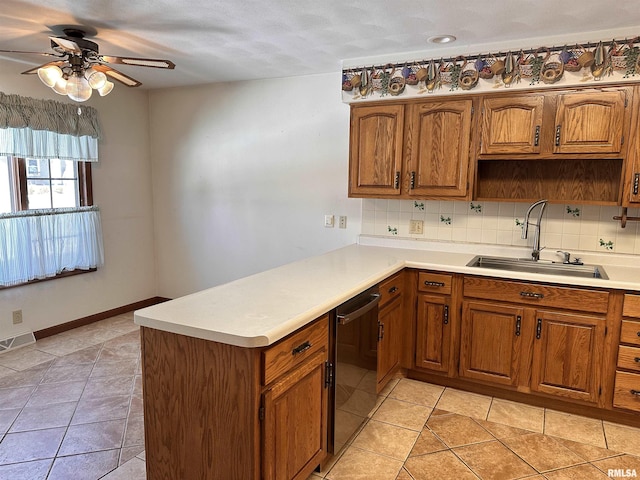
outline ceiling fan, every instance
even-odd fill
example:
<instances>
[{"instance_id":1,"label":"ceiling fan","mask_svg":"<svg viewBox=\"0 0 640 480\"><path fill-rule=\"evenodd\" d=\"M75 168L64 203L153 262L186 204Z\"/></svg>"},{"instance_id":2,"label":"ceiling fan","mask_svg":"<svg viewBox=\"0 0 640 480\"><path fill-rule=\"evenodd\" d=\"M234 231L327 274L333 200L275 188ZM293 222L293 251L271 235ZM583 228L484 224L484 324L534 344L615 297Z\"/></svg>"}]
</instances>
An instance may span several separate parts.
<instances>
[{"instance_id":1,"label":"ceiling fan","mask_svg":"<svg viewBox=\"0 0 640 480\"><path fill-rule=\"evenodd\" d=\"M112 64L169 69L175 69L175 64L168 60L115 56L100 55L98 44L84 37L95 35L96 31L90 28L81 26L60 26L63 35L50 37L52 53L6 50L0 50L5 53L34 54L56 58L54 60L26 71L21 74L37 74L44 84L53 89L56 93L67 96L75 101L81 102L89 99L94 88L102 97L110 93L114 85L109 78L130 87L137 87L143 84L139 81L111 67Z\"/></svg>"}]
</instances>

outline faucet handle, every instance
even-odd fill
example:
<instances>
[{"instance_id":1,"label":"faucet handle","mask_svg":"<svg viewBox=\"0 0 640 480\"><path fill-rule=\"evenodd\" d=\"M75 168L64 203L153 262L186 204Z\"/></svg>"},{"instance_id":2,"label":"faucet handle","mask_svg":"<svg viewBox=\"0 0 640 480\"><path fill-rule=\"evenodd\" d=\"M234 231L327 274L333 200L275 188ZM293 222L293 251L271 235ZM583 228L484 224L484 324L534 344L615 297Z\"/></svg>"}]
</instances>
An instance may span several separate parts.
<instances>
[{"instance_id":1,"label":"faucet handle","mask_svg":"<svg viewBox=\"0 0 640 480\"><path fill-rule=\"evenodd\" d=\"M563 255L563 263L566 264L570 263L570 252L563 251L561 250L557 250L557 253L559 253Z\"/></svg>"}]
</instances>

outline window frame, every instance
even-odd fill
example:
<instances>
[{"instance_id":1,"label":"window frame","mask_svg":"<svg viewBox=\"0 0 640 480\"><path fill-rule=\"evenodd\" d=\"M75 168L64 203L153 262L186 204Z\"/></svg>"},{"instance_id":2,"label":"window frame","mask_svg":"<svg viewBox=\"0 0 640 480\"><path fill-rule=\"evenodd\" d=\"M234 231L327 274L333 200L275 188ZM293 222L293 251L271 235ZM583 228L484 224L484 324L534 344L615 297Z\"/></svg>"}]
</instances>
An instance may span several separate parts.
<instances>
[{"instance_id":1,"label":"window frame","mask_svg":"<svg viewBox=\"0 0 640 480\"><path fill-rule=\"evenodd\" d=\"M19 157L8 156L8 161L11 172L10 178L11 186L10 184L14 212L28 211L27 164L27 159ZM91 162L84 161L78 161L78 189L79 207L93 206L93 196L92 181ZM84 270L77 269L75 270L64 271L52 277L31 280L17 285L7 286L0 286L0 290L3 290L41 282L97 271L97 267Z\"/></svg>"},{"instance_id":2,"label":"window frame","mask_svg":"<svg viewBox=\"0 0 640 480\"><path fill-rule=\"evenodd\" d=\"M13 182L12 188L13 200L15 211L24 211L29 210L28 199L27 176L27 159L19 157L9 157L11 165L12 173L11 177ZM93 201L92 179L91 168L91 162L87 162L77 161L78 173L78 180L79 206L93 206Z\"/></svg>"}]
</instances>

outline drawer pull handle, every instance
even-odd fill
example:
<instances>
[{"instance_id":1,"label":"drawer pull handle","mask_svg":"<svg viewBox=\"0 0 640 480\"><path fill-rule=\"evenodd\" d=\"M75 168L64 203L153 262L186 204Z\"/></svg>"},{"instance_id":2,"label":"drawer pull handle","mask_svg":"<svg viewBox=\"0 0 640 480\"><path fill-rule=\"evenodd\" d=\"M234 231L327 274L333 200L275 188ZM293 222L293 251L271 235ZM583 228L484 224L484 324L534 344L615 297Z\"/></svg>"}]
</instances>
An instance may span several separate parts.
<instances>
[{"instance_id":1,"label":"drawer pull handle","mask_svg":"<svg viewBox=\"0 0 640 480\"><path fill-rule=\"evenodd\" d=\"M633 395L640 396L640 391L638 390L631 389L630 392Z\"/></svg>"},{"instance_id":2,"label":"drawer pull handle","mask_svg":"<svg viewBox=\"0 0 640 480\"><path fill-rule=\"evenodd\" d=\"M640 357L635 357L634 360L634 362L639 363L640 363Z\"/></svg>"},{"instance_id":3,"label":"drawer pull handle","mask_svg":"<svg viewBox=\"0 0 640 480\"><path fill-rule=\"evenodd\" d=\"M312 344L308 341L305 341L305 342L294 348L293 347L292 354L294 356L300 354L311 348Z\"/></svg>"},{"instance_id":4,"label":"drawer pull handle","mask_svg":"<svg viewBox=\"0 0 640 480\"><path fill-rule=\"evenodd\" d=\"M392 286L388 291L389 294L391 294L395 293L398 289L396 286Z\"/></svg>"},{"instance_id":5,"label":"drawer pull handle","mask_svg":"<svg viewBox=\"0 0 640 480\"><path fill-rule=\"evenodd\" d=\"M640 331L638 331L637 334L638 337L640 337Z\"/></svg>"},{"instance_id":6,"label":"drawer pull handle","mask_svg":"<svg viewBox=\"0 0 640 480\"><path fill-rule=\"evenodd\" d=\"M443 322L446 326L449 322L449 307L448 305L444 305L443 320Z\"/></svg>"},{"instance_id":7,"label":"drawer pull handle","mask_svg":"<svg viewBox=\"0 0 640 480\"><path fill-rule=\"evenodd\" d=\"M516 336L520 336L521 332L521 324L522 318L519 314L516 318L516 327L515 334Z\"/></svg>"},{"instance_id":8,"label":"drawer pull handle","mask_svg":"<svg viewBox=\"0 0 640 480\"><path fill-rule=\"evenodd\" d=\"M537 320L536 335L536 339L540 339L541 338L542 328L542 321L540 318L538 319Z\"/></svg>"},{"instance_id":9,"label":"drawer pull handle","mask_svg":"<svg viewBox=\"0 0 640 480\"><path fill-rule=\"evenodd\" d=\"M444 287L446 283L442 282L428 281L424 281L424 285L426 286L435 287ZM640 336L640 331L639 334Z\"/></svg>"},{"instance_id":10,"label":"drawer pull handle","mask_svg":"<svg viewBox=\"0 0 640 480\"><path fill-rule=\"evenodd\" d=\"M533 298L540 299L544 298L544 294L533 292L525 291L521 291L520 294L520 296L529 298Z\"/></svg>"}]
</instances>

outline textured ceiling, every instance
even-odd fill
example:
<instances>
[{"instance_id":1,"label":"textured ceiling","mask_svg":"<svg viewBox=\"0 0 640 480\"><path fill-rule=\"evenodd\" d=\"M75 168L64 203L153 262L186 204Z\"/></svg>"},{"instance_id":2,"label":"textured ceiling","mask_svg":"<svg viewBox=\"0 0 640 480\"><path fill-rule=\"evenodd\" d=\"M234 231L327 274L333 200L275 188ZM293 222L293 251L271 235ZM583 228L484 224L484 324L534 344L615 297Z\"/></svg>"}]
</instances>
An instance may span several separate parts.
<instances>
[{"instance_id":1,"label":"textured ceiling","mask_svg":"<svg viewBox=\"0 0 640 480\"><path fill-rule=\"evenodd\" d=\"M413 52L414 58L429 58L458 53L479 53L490 48L535 47L553 42L570 42L606 39L615 34L640 35L640 10L635 2L619 2L588 0L540 0L536 1L454 0L182 0L48 0L44 7L41 0L3 0L0 15L0 49L50 52L48 37L56 25L86 25L98 31L93 40L99 44L101 54L169 59L177 65L175 71L168 71L128 66L117 66L125 73L142 81L145 88L180 86L215 82L314 74L340 71L343 59L346 65L356 65L369 57L405 59L407 52ZM6 71L21 71L46 62L42 57L34 55L0 54L0 68ZM455 34L459 40L445 50L442 46L427 44L426 38L443 33Z\"/></svg>"}]
</instances>

